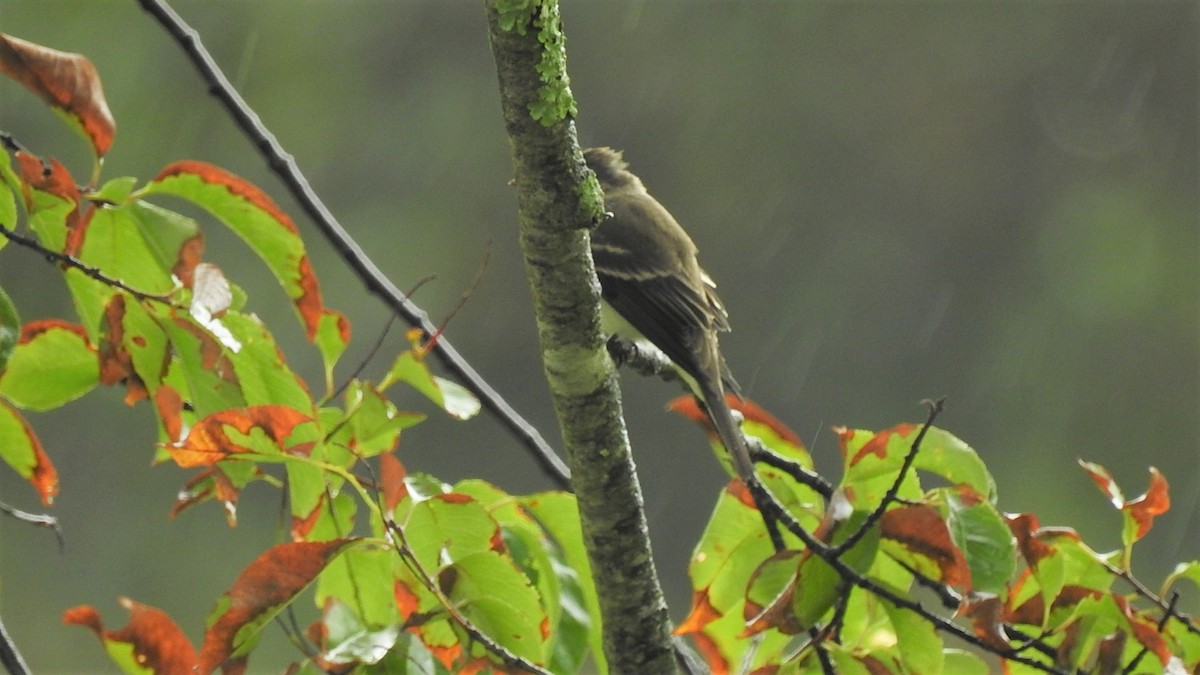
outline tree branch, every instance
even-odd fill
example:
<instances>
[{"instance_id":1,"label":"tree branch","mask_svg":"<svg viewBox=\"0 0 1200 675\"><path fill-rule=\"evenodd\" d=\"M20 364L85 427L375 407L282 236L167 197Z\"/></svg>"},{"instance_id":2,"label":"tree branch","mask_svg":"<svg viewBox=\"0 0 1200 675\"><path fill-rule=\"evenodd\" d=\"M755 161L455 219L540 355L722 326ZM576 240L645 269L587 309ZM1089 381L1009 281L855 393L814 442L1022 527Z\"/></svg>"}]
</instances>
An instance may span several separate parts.
<instances>
[{"instance_id":1,"label":"tree branch","mask_svg":"<svg viewBox=\"0 0 1200 675\"><path fill-rule=\"evenodd\" d=\"M231 84L203 45L199 35L163 0L139 0L140 5L158 21L177 42L199 72L213 96L217 98L261 154L269 167L280 179L328 241L358 276L369 292L377 297L414 327L419 327L432 337L438 330L425 312L398 289L380 270L336 219L309 184L294 160ZM564 489L570 489L570 474L566 466L536 428L515 411L470 365L445 338L436 341L433 351L443 366L456 375L493 415L531 451L545 473Z\"/></svg>"},{"instance_id":2,"label":"tree branch","mask_svg":"<svg viewBox=\"0 0 1200 675\"><path fill-rule=\"evenodd\" d=\"M617 379L600 330L599 287L590 255L588 231L603 216L602 195L581 157L574 128L556 0L547 0L502 14L497 2L485 1L490 41L497 68L502 111L513 154L521 243L534 304L545 371L562 431L579 507L583 535L598 590L606 655L613 673L677 673L667 610L655 572L642 502L623 419Z\"/></svg>"},{"instance_id":3,"label":"tree branch","mask_svg":"<svg viewBox=\"0 0 1200 675\"><path fill-rule=\"evenodd\" d=\"M30 671L27 665L4 627L2 620L0 620L0 664L2 664L10 675L27 675Z\"/></svg>"}]
</instances>

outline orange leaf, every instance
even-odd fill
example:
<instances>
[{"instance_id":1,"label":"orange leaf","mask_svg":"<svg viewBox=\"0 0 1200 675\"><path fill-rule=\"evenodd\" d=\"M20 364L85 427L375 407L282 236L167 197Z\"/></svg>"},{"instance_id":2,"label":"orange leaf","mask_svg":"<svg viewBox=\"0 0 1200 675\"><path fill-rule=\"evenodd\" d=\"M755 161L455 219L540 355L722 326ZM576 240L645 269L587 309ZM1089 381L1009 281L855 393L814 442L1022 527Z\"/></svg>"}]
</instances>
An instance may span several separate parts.
<instances>
[{"instance_id":1,"label":"orange leaf","mask_svg":"<svg viewBox=\"0 0 1200 675\"><path fill-rule=\"evenodd\" d=\"M24 437L26 455L20 465L12 467L34 487L44 505L50 506L59 491L59 483L57 471L33 429L19 412L0 400L0 414L7 418L9 423L15 422L20 425L19 434ZM15 450L21 443L14 443L10 450Z\"/></svg>"},{"instance_id":2,"label":"orange leaf","mask_svg":"<svg viewBox=\"0 0 1200 675\"><path fill-rule=\"evenodd\" d=\"M201 650L199 671L203 673L210 672L232 657L238 656L237 651L256 632L252 629L265 623L285 607L290 600L312 582L328 563L355 540L338 539L325 542L300 542L280 544L267 550L244 569L230 589L217 603L223 609L219 615L212 617Z\"/></svg>"},{"instance_id":3,"label":"orange leaf","mask_svg":"<svg viewBox=\"0 0 1200 675\"><path fill-rule=\"evenodd\" d=\"M183 421L181 415L183 408L183 400L179 393L171 386L164 383L155 391L154 398L155 406L167 437L171 443L182 441Z\"/></svg>"},{"instance_id":4,"label":"orange leaf","mask_svg":"<svg viewBox=\"0 0 1200 675\"><path fill-rule=\"evenodd\" d=\"M692 609L687 617L674 629L673 634L678 636L701 633L708 624L721 618L722 614L711 603L707 589L693 592Z\"/></svg>"},{"instance_id":5,"label":"orange leaf","mask_svg":"<svg viewBox=\"0 0 1200 675\"><path fill-rule=\"evenodd\" d=\"M91 629L107 648L108 643L115 642L132 645L134 658L139 665L156 673L193 673L197 660L196 651L178 625L165 613L159 609L124 598L119 598L120 604L130 611L130 619L125 628L115 631L105 630L97 611L90 606L80 606L64 611L63 622L69 625L80 625Z\"/></svg>"},{"instance_id":6,"label":"orange leaf","mask_svg":"<svg viewBox=\"0 0 1200 675\"><path fill-rule=\"evenodd\" d=\"M419 596L411 590L407 583L400 580L395 580L393 588L393 593L395 601L401 617L407 619L418 611L420 602Z\"/></svg>"},{"instance_id":7,"label":"orange leaf","mask_svg":"<svg viewBox=\"0 0 1200 675\"><path fill-rule=\"evenodd\" d=\"M115 122L107 105L97 71L91 62L82 55L58 51L0 33L0 71L17 81L51 105L61 109L79 124L88 136L98 157L104 156L111 146L115 132Z\"/></svg>"},{"instance_id":8,"label":"orange leaf","mask_svg":"<svg viewBox=\"0 0 1200 675\"><path fill-rule=\"evenodd\" d=\"M232 454L250 452L254 450L230 438L226 426L243 435L248 435L254 427L260 429L283 450L288 449L283 445L296 426L312 419L308 416L294 409L283 406L264 405L224 410L205 417L194 426L181 444L170 444L165 447L180 467L187 468L214 464Z\"/></svg>"}]
</instances>

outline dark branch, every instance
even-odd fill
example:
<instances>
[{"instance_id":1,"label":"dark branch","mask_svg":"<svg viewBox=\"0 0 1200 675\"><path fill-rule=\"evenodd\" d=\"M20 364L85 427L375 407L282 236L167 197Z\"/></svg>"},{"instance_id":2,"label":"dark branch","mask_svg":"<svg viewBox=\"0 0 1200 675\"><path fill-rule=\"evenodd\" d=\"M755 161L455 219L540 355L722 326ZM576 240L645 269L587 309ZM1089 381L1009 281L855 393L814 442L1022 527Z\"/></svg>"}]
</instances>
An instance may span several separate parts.
<instances>
[{"instance_id":1,"label":"dark branch","mask_svg":"<svg viewBox=\"0 0 1200 675\"><path fill-rule=\"evenodd\" d=\"M0 664L2 664L10 675L27 675L31 672L28 667L5 628L1 619L0 622Z\"/></svg>"}]
</instances>

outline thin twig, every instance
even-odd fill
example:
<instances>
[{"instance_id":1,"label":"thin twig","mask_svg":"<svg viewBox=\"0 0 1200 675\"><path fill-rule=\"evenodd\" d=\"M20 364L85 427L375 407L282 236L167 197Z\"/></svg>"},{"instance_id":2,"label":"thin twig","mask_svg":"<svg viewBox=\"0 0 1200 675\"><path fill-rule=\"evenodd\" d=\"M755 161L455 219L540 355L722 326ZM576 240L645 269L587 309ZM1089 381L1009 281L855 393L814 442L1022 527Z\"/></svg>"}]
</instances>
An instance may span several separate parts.
<instances>
[{"instance_id":1,"label":"thin twig","mask_svg":"<svg viewBox=\"0 0 1200 675\"><path fill-rule=\"evenodd\" d=\"M139 4L159 22L175 40L200 73L210 92L217 98L262 155L268 166L279 178L326 238L363 282L369 293L378 297L411 325L422 328L429 336L438 331L425 312L400 291L380 270L336 219L309 184L292 157L236 90L203 45L200 36L163 0L139 0ZM536 429L506 402L445 339L437 341L434 352L445 367L457 376L491 413L533 453L541 468L561 489L570 490L570 471L562 460Z\"/></svg>"},{"instance_id":2,"label":"thin twig","mask_svg":"<svg viewBox=\"0 0 1200 675\"><path fill-rule=\"evenodd\" d=\"M436 347L436 343L440 340L450 322L474 294L482 280L490 259L491 249L491 240L489 239L485 248L483 259L474 277L460 296L460 298L443 319L436 332L429 336L425 349L431 349Z\"/></svg>"},{"instance_id":3,"label":"thin twig","mask_svg":"<svg viewBox=\"0 0 1200 675\"><path fill-rule=\"evenodd\" d=\"M131 287L119 280L104 274L100 269L86 264L72 256L51 250L43 246L33 238L21 235L3 224L0 224L0 234L15 244L31 249L42 255L48 260L62 264L67 267L75 269L100 282L128 293L139 300L160 302L169 305L173 304L168 296L148 293Z\"/></svg>"},{"instance_id":4,"label":"thin twig","mask_svg":"<svg viewBox=\"0 0 1200 675\"><path fill-rule=\"evenodd\" d=\"M0 501L0 512L4 513L21 521L40 527L50 529L54 532L58 545L60 553L64 552L66 543L60 524L56 517L44 514L37 514L21 510Z\"/></svg>"},{"instance_id":5,"label":"thin twig","mask_svg":"<svg viewBox=\"0 0 1200 675\"><path fill-rule=\"evenodd\" d=\"M830 482L820 475L808 469L798 462L781 456L769 450L757 439L746 438L752 460L761 462L786 473L796 481L812 489L827 500L832 496L834 488Z\"/></svg>"}]
</instances>

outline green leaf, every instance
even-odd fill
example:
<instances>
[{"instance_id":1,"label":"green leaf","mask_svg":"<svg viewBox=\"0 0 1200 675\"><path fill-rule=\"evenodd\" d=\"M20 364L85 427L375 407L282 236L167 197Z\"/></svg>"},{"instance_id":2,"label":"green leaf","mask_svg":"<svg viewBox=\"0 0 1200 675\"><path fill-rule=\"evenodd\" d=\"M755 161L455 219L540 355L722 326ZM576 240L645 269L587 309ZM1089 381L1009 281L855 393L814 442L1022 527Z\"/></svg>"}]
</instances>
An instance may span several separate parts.
<instances>
[{"instance_id":1,"label":"green leaf","mask_svg":"<svg viewBox=\"0 0 1200 675\"><path fill-rule=\"evenodd\" d=\"M29 323L24 327L20 344L14 349L4 372L0 376L0 394L18 407L41 411L56 408L87 393L98 383L99 365L96 352L87 340L84 330L79 326L58 321L44 320Z\"/></svg>"},{"instance_id":2,"label":"green leaf","mask_svg":"<svg viewBox=\"0 0 1200 675\"><path fill-rule=\"evenodd\" d=\"M896 640L896 650L888 649L893 653L897 651L905 672L909 672L933 675L943 672L945 661L943 650L943 642L935 627L927 619L908 609L895 605L880 599L889 617ZM903 597L906 594L897 590L897 594ZM949 671L957 675L957 671Z\"/></svg>"},{"instance_id":3,"label":"green leaf","mask_svg":"<svg viewBox=\"0 0 1200 675\"><path fill-rule=\"evenodd\" d=\"M160 295L168 293L176 286L171 276L171 268L163 265L143 236L141 223L135 205L97 209L87 222L84 240L77 257L83 262L99 269L108 277L116 279L141 292Z\"/></svg>"},{"instance_id":4,"label":"green leaf","mask_svg":"<svg viewBox=\"0 0 1200 675\"><path fill-rule=\"evenodd\" d=\"M944 671L956 675L987 675L991 672L988 664L975 654L964 650L951 648L944 650Z\"/></svg>"},{"instance_id":5,"label":"green leaf","mask_svg":"<svg viewBox=\"0 0 1200 675\"><path fill-rule=\"evenodd\" d=\"M564 492L552 491L519 498L520 503L532 514L549 535L560 554L567 564L576 577L581 606L573 606L567 598L574 600L574 595L564 595L562 602L565 612L587 613L589 629L588 645L599 672L608 672L603 649L602 630L598 599L589 561L583 541L577 505L574 495ZM559 575L565 590L575 585L561 570Z\"/></svg>"},{"instance_id":6,"label":"green leaf","mask_svg":"<svg viewBox=\"0 0 1200 675\"><path fill-rule=\"evenodd\" d=\"M38 492L43 504L49 506L58 492L59 486L57 472L43 448L32 428L20 414L0 400L0 457L21 477L29 482Z\"/></svg>"},{"instance_id":7,"label":"green leaf","mask_svg":"<svg viewBox=\"0 0 1200 675\"><path fill-rule=\"evenodd\" d=\"M522 503L494 486L481 480L466 480L455 485L454 491L471 495L484 504L500 526L508 555L534 585L547 615L550 634L550 656L549 667L552 672L572 673L581 671L588 652L588 640L592 624L580 576L568 563L564 550L548 537L547 533Z\"/></svg>"},{"instance_id":8,"label":"green leaf","mask_svg":"<svg viewBox=\"0 0 1200 675\"><path fill-rule=\"evenodd\" d=\"M393 566L397 559L396 551L366 546L351 548L330 563L320 575L316 593L317 605L326 606L326 601L342 605L345 613L352 614L364 630L376 631L397 625L401 619L392 591L395 578Z\"/></svg>"},{"instance_id":9,"label":"green leaf","mask_svg":"<svg viewBox=\"0 0 1200 675\"><path fill-rule=\"evenodd\" d=\"M955 490L947 489L943 491L949 512L946 521L954 542L964 554L971 572L972 588L978 592L999 594L1003 591L1015 572L1015 540L1001 513L990 503L967 499Z\"/></svg>"},{"instance_id":10,"label":"green leaf","mask_svg":"<svg viewBox=\"0 0 1200 675\"><path fill-rule=\"evenodd\" d=\"M196 414L202 417L228 409L245 406L246 402L237 379L236 371L225 352L225 347L207 330L189 317L176 315L164 320L161 325L170 339L175 357L171 363L169 374L177 371L185 385L179 392L186 392Z\"/></svg>"},{"instance_id":11,"label":"green leaf","mask_svg":"<svg viewBox=\"0 0 1200 675\"><path fill-rule=\"evenodd\" d=\"M123 336L122 345L129 354L135 372L152 394L159 388L165 375L167 359L170 353L166 334L160 325L159 320L141 303L132 301L127 298L122 322Z\"/></svg>"},{"instance_id":12,"label":"green leaf","mask_svg":"<svg viewBox=\"0 0 1200 675\"><path fill-rule=\"evenodd\" d=\"M327 388L332 388L334 367L344 352L350 339L350 324L346 317L340 313L331 311L322 315L315 338L315 343L322 356L324 366Z\"/></svg>"},{"instance_id":13,"label":"green leaf","mask_svg":"<svg viewBox=\"0 0 1200 675\"><path fill-rule=\"evenodd\" d=\"M425 675L451 675L441 662L429 650L416 635L408 632L401 632L394 646L381 662L367 666L360 671L365 675L393 675L399 673L407 673Z\"/></svg>"},{"instance_id":14,"label":"green leaf","mask_svg":"<svg viewBox=\"0 0 1200 675\"><path fill-rule=\"evenodd\" d=\"M500 538L499 526L480 502L467 495L456 493L437 494L414 505L404 526L404 531L413 552L426 570L432 571L458 559L478 552L491 550L495 541Z\"/></svg>"},{"instance_id":15,"label":"green leaf","mask_svg":"<svg viewBox=\"0 0 1200 675\"><path fill-rule=\"evenodd\" d=\"M325 311L317 281L294 222L269 196L255 185L216 166L196 161L183 161L168 166L142 191L142 195L169 194L186 199L209 212L245 241L270 269L294 304L309 339L314 339Z\"/></svg>"},{"instance_id":16,"label":"green leaf","mask_svg":"<svg viewBox=\"0 0 1200 675\"><path fill-rule=\"evenodd\" d=\"M763 525L761 515L753 505L750 494L735 480L721 491L712 514L690 561L688 571L692 580L693 604L688 617L676 629L684 635L699 634L712 643L726 667L744 662L748 650L754 649L752 668L777 660L788 638L780 632L771 631L763 634L756 646L743 637L746 627L747 586L758 567L775 552Z\"/></svg>"},{"instance_id":17,"label":"green leaf","mask_svg":"<svg viewBox=\"0 0 1200 675\"><path fill-rule=\"evenodd\" d=\"M0 373L3 372L19 340L21 323L17 309L4 289L0 286Z\"/></svg>"},{"instance_id":18,"label":"green leaf","mask_svg":"<svg viewBox=\"0 0 1200 675\"><path fill-rule=\"evenodd\" d=\"M118 205L124 203L128 198L137 182L137 178L133 177L119 177L108 181L93 193L89 196L94 200L106 202L113 205Z\"/></svg>"},{"instance_id":19,"label":"green leaf","mask_svg":"<svg viewBox=\"0 0 1200 675\"><path fill-rule=\"evenodd\" d=\"M11 230L16 228L18 216L15 195L20 189L20 183L13 172L11 166L11 158L7 151L0 150L0 224ZM0 236L0 250L9 241L6 237Z\"/></svg>"},{"instance_id":20,"label":"green leaf","mask_svg":"<svg viewBox=\"0 0 1200 675\"><path fill-rule=\"evenodd\" d=\"M414 350L409 350L398 356L388 374L380 384L380 389L385 390L393 383L399 381L408 384L451 415L459 419L468 419L479 412L481 404L468 390L450 381L432 374L423 358L419 357Z\"/></svg>"},{"instance_id":21,"label":"green leaf","mask_svg":"<svg viewBox=\"0 0 1200 675\"><path fill-rule=\"evenodd\" d=\"M844 430L840 435L845 467L844 485L856 485L853 503L857 509L871 509L883 495L880 491L890 486L921 429L919 424L903 424L875 433L859 430ZM995 483L986 467L972 448L953 435L936 427L931 427L922 441L913 465L916 469L933 473L955 485L965 484L988 501L995 501ZM919 484L911 474L906 478L900 497L916 498L920 495Z\"/></svg>"},{"instance_id":22,"label":"green leaf","mask_svg":"<svg viewBox=\"0 0 1200 675\"><path fill-rule=\"evenodd\" d=\"M424 415L399 410L371 384L355 380L347 388L345 396L348 424L343 425L334 440L353 450L356 455L362 457L371 457L393 449L397 446L402 431L426 419Z\"/></svg>"},{"instance_id":23,"label":"green leaf","mask_svg":"<svg viewBox=\"0 0 1200 675\"><path fill-rule=\"evenodd\" d=\"M237 312L229 311L217 321L227 329L241 347L235 352L228 349L227 356L231 362L243 395L248 405L281 405L304 411L312 411L314 406L306 386L288 366L271 334L256 317Z\"/></svg>"},{"instance_id":24,"label":"green leaf","mask_svg":"<svg viewBox=\"0 0 1200 675\"><path fill-rule=\"evenodd\" d=\"M835 568L817 555L806 552L800 564L792 609L797 625L803 630L815 625L834 605L837 599L844 591L845 583ZM881 535L878 524L866 532L857 543L841 555L841 562L860 574L865 574L871 567L879 550ZM844 541L864 523L869 513L862 511L854 511L836 524L831 543L834 547Z\"/></svg>"},{"instance_id":25,"label":"green leaf","mask_svg":"<svg viewBox=\"0 0 1200 675\"><path fill-rule=\"evenodd\" d=\"M473 624L498 643L516 654L539 664L545 661L544 641L541 632L547 618L535 591L527 579L508 558L494 551L481 551L458 558L448 569L443 569L438 578L444 593L457 604Z\"/></svg>"},{"instance_id":26,"label":"green leaf","mask_svg":"<svg viewBox=\"0 0 1200 675\"><path fill-rule=\"evenodd\" d=\"M399 625L391 624L376 630L364 624L349 606L341 602L334 600L327 604L324 616L324 624L328 632L327 641L329 646L322 655L323 660L336 664L371 664L381 661L394 646L401 633ZM353 551L344 554L337 560L342 560Z\"/></svg>"}]
</instances>

